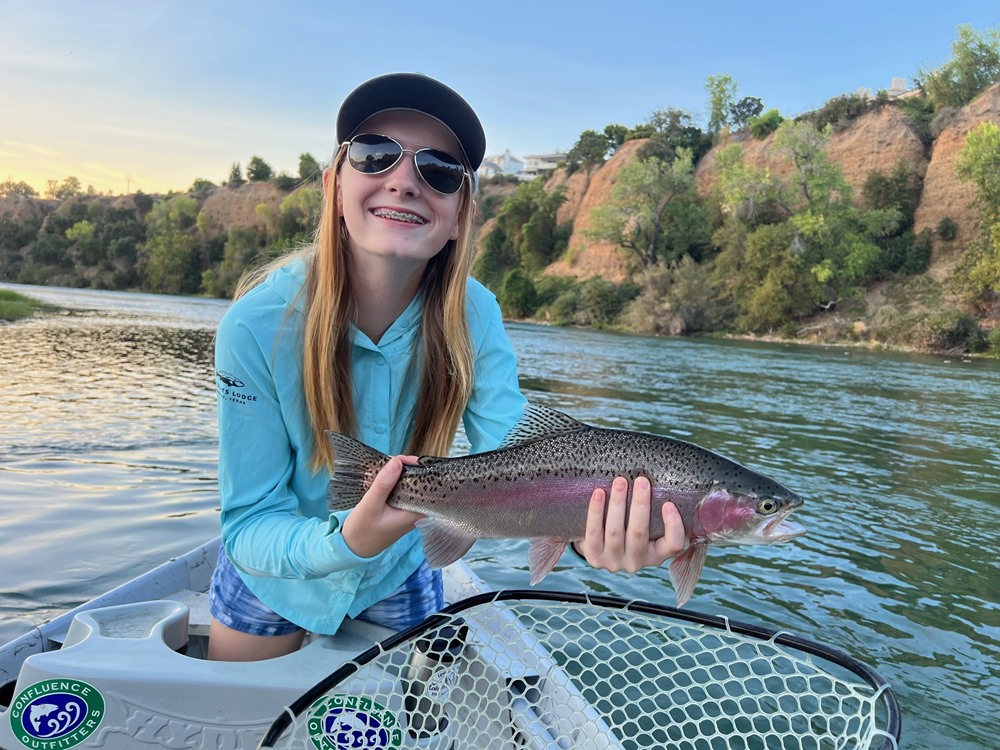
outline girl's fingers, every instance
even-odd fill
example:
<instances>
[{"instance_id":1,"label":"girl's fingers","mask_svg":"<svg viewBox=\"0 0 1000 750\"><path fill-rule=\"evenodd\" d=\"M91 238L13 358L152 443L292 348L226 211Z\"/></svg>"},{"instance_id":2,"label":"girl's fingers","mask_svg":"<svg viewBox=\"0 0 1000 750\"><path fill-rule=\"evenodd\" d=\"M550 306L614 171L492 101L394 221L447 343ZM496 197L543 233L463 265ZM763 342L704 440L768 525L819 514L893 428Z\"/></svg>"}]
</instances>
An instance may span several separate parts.
<instances>
[{"instance_id":1,"label":"girl's fingers","mask_svg":"<svg viewBox=\"0 0 1000 750\"><path fill-rule=\"evenodd\" d=\"M649 530L651 495L651 489L649 481L646 477L640 476L634 481L632 491L632 501L627 523L625 546L623 560L623 567L630 572L635 572L649 564L650 546Z\"/></svg>"},{"instance_id":2,"label":"girl's fingers","mask_svg":"<svg viewBox=\"0 0 1000 750\"><path fill-rule=\"evenodd\" d=\"M622 477L617 477L612 484L604 527L604 557L610 560L622 561L625 550L625 522L627 511L628 481Z\"/></svg>"},{"instance_id":3,"label":"girl's fingers","mask_svg":"<svg viewBox=\"0 0 1000 750\"><path fill-rule=\"evenodd\" d=\"M584 538L579 547L579 551L592 564L603 551L604 547L604 522L606 499L606 495L603 489L598 488L593 491L589 505Z\"/></svg>"}]
</instances>

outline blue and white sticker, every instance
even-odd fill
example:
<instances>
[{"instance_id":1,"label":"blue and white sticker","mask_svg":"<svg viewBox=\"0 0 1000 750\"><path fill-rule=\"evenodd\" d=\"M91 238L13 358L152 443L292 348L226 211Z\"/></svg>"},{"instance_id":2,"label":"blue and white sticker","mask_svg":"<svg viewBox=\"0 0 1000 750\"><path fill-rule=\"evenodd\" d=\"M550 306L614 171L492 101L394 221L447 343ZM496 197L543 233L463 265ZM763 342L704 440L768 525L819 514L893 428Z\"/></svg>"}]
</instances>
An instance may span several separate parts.
<instances>
[{"instance_id":1,"label":"blue and white sticker","mask_svg":"<svg viewBox=\"0 0 1000 750\"><path fill-rule=\"evenodd\" d=\"M401 747L402 731L397 717L383 706L368 698L339 694L334 694L318 699L309 710L308 733L316 750L354 750L360 748L384 748L391 750Z\"/></svg>"},{"instance_id":2,"label":"blue and white sticker","mask_svg":"<svg viewBox=\"0 0 1000 750\"><path fill-rule=\"evenodd\" d=\"M9 715L12 730L16 738L26 747L36 750L65 750L80 744L97 730L105 714L105 700L99 691L88 683L72 679L56 678L36 683L20 691L11 703Z\"/></svg>"}]
</instances>

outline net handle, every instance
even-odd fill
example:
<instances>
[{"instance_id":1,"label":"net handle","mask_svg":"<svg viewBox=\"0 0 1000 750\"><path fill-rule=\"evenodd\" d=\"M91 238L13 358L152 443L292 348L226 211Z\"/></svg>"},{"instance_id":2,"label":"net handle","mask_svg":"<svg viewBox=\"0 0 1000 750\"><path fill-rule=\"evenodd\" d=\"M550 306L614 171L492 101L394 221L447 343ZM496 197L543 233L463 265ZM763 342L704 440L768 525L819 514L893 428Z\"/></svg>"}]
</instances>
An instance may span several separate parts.
<instances>
[{"instance_id":1,"label":"net handle","mask_svg":"<svg viewBox=\"0 0 1000 750\"><path fill-rule=\"evenodd\" d=\"M453 615L481 605L512 600L584 604L610 609L615 609L662 616L775 643L824 659L854 673L875 690L887 713L883 743L875 750L896 750L901 734L901 715L897 700L889 685L875 670L844 652L814 641L760 626L738 622L724 617L637 600L601 595L529 589L511 589L477 594L449 605L413 627L393 635L368 649L324 678L284 709L271 725L258 745L258 750L274 748L281 736L314 701L380 655L424 632L451 621Z\"/></svg>"}]
</instances>

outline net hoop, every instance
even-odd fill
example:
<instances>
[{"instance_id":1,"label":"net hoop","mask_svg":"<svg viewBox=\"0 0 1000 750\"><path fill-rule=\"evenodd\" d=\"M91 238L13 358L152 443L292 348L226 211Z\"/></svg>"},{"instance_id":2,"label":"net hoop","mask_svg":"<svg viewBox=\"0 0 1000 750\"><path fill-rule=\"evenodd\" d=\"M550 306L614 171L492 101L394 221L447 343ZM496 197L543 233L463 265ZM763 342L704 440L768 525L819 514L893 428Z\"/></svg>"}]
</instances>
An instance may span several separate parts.
<instances>
[{"instance_id":1,"label":"net hoop","mask_svg":"<svg viewBox=\"0 0 1000 750\"><path fill-rule=\"evenodd\" d=\"M518 589L483 593L455 602L413 627L386 638L332 672L280 712L259 743L258 749L292 747L327 747L314 740L312 744L282 744L290 729L303 722L304 715L337 688L341 688L367 666L389 661L394 653L397 666L394 675L400 677L399 654L433 640L440 647L450 647L468 637L468 633L456 634L456 629L467 629L466 620L475 620L479 609L501 605L515 608L514 627L529 632L532 616L516 608L531 608L532 613L560 609L556 619L564 617L563 611L568 606L612 614L612 618L635 617L645 627L646 617L658 618L705 634L698 638L734 639L742 646L748 643L764 659L783 658L798 669L814 670L850 692L863 688L864 705L872 714L860 719L866 737L851 744L842 738L834 740L835 744L788 744L783 740L759 747L854 748L861 750L898 750L902 726L901 713L895 696L889 685L874 669L840 650L782 631L736 621L724 617L642 601L609 596L537 590ZM529 680L507 677L507 688L526 695L537 690ZM859 678L864 684L850 684L830 673L827 665L835 665L848 675ZM730 746L697 744L689 739L665 747L693 748ZM530 633L532 648L554 648L535 633ZM602 727L610 732L602 717L593 717ZM586 615L588 626L591 619L597 621L598 615ZM876 711L881 718L881 726L876 726ZM638 747L627 743L612 747ZM409 747L418 745L401 744L390 747ZM524 639L523 634L514 634L514 638ZM453 640L442 644L442 638Z\"/></svg>"}]
</instances>

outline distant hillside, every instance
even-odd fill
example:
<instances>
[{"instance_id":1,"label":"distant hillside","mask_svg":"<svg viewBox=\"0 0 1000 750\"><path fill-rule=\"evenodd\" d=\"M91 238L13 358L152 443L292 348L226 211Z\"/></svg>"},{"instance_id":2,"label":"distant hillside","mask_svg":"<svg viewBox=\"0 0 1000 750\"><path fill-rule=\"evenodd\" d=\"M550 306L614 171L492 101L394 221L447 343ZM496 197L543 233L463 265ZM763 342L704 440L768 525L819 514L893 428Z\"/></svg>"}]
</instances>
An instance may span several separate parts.
<instances>
[{"instance_id":1,"label":"distant hillside","mask_svg":"<svg viewBox=\"0 0 1000 750\"><path fill-rule=\"evenodd\" d=\"M999 83L961 110L927 149L902 112L897 107L885 106L863 115L833 132L828 150L831 161L841 166L845 177L859 194L866 178L873 171L890 172L900 160L916 167L923 176L920 202L916 213L916 231L927 228L933 231L942 218L949 217L958 225L958 233L953 241L945 242L935 237L931 276L939 280L955 262L955 254L979 229L979 215L971 203L975 196L972 185L958 180L955 174L955 164L966 134L984 120L1000 123L1000 87ZM550 273L573 276L582 279L598 276L620 280L628 276L626 260L613 245L588 241L583 232L589 225L589 212L609 199L615 176L624 164L633 159L642 141L629 141L592 176L589 188L583 194L585 175L579 172L568 177L562 168L546 183L547 190L566 185L568 199L560 211L560 221L573 220L574 229L566 259L560 260L548 269ZM719 151L731 142L740 142L747 163L776 170L786 168L774 157L773 136L759 141L742 132L715 146L696 166L696 181L701 195L709 193L715 178L715 157Z\"/></svg>"},{"instance_id":2,"label":"distant hillside","mask_svg":"<svg viewBox=\"0 0 1000 750\"><path fill-rule=\"evenodd\" d=\"M936 137L917 131L900 107L887 104L834 127L827 149L829 160L841 168L847 182L854 188L856 202L860 197L865 181L872 172L890 173L902 161L919 179L919 201L914 218L914 231L931 230L933 247L930 267L924 276L939 283L950 274L968 241L980 232L980 213L974 205L975 186L958 180L954 169L968 133L984 121L1000 123L1000 83L963 108L952 113L951 118ZM610 199L616 176L624 165L635 159L643 141L628 141L601 167L591 175L588 186L585 173L568 174L562 167L546 183L547 191L563 187L567 200L560 209L559 221L573 221L573 230L566 255L547 268L545 274L583 279L596 278L619 282L629 279L628 257L610 242L597 242L587 237L592 212ZM742 145L744 162L779 174L789 169L788 162L776 153L773 135L757 141L745 131L733 134L715 146L698 162L695 173L697 190L702 197L708 197L717 179L716 157L721 150L734 142ZM870 293L868 309L853 312L860 317L873 315L886 298L881 285ZM956 234L948 241L936 233L940 221L947 218L955 222ZM985 318L987 329L997 321ZM953 304L946 294L942 304Z\"/></svg>"}]
</instances>

